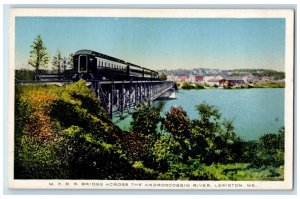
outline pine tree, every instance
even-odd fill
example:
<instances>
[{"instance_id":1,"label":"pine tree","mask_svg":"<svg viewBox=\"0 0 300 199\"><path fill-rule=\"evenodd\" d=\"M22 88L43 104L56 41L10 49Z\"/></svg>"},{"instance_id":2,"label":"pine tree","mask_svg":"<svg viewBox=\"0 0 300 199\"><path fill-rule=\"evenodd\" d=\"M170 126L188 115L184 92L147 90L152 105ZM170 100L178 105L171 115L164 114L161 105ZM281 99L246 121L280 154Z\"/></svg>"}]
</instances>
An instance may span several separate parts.
<instances>
[{"instance_id":1,"label":"pine tree","mask_svg":"<svg viewBox=\"0 0 300 199\"><path fill-rule=\"evenodd\" d=\"M58 70L58 74L62 73L61 72L61 69L63 65L63 58L61 54L60 50L57 50L56 54L53 58L52 65Z\"/></svg>"},{"instance_id":2,"label":"pine tree","mask_svg":"<svg viewBox=\"0 0 300 199\"><path fill-rule=\"evenodd\" d=\"M74 66L73 62L73 58L74 54L72 53L70 53L67 59L67 68L73 68L73 64Z\"/></svg>"},{"instance_id":3,"label":"pine tree","mask_svg":"<svg viewBox=\"0 0 300 199\"><path fill-rule=\"evenodd\" d=\"M27 63L35 68L36 76L40 73L39 72L40 67L44 67L48 64L49 60L49 56L48 55L47 50L42 40L41 35L38 35L31 46L32 50L30 52L30 57Z\"/></svg>"}]
</instances>

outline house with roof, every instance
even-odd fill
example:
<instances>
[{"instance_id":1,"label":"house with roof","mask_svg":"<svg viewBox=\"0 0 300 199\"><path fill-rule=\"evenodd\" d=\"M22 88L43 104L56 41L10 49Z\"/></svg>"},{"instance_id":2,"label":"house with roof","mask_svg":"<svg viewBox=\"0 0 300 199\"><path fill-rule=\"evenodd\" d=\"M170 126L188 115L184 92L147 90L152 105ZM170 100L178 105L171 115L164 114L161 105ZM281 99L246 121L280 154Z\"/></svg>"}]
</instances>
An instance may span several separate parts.
<instances>
[{"instance_id":1,"label":"house with roof","mask_svg":"<svg viewBox=\"0 0 300 199\"><path fill-rule=\"evenodd\" d=\"M218 87L220 86L220 81L222 80L217 79L213 78L215 79L209 79L206 83L211 86Z\"/></svg>"},{"instance_id":2,"label":"house with roof","mask_svg":"<svg viewBox=\"0 0 300 199\"><path fill-rule=\"evenodd\" d=\"M204 76L199 75L195 75L194 78L194 82L200 83L198 82L204 82Z\"/></svg>"}]
</instances>

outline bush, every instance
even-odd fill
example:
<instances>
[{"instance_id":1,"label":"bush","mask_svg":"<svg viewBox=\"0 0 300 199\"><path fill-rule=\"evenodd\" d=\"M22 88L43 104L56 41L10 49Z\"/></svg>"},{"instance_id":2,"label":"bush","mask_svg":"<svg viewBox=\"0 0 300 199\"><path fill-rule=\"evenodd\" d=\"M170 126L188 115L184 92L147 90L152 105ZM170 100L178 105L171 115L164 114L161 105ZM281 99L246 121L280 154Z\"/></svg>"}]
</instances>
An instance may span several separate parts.
<instances>
[{"instance_id":1,"label":"bush","mask_svg":"<svg viewBox=\"0 0 300 199\"><path fill-rule=\"evenodd\" d=\"M75 84L64 87L50 86L25 86L16 89L16 118L16 125L22 125L17 130L15 138L16 143L15 148L15 175L16 179L20 178L27 179L52 179L56 178L63 179L123 179L141 178L144 173L139 169L135 169L129 161L116 142L120 135L120 130L111 121L91 90L86 85L84 81L80 81Z\"/></svg>"}]
</instances>

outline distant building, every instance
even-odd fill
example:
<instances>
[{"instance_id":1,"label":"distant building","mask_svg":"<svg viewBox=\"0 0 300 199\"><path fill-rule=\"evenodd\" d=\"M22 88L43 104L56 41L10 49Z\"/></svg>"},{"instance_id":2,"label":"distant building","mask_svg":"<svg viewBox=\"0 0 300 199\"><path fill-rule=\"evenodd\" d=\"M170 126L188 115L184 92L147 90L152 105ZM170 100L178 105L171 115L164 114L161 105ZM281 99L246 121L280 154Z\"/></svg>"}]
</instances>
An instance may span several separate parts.
<instances>
[{"instance_id":1,"label":"distant building","mask_svg":"<svg viewBox=\"0 0 300 199\"><path fill-rule=\"evenodd\" d=\"M178 77L174 75L167 75L167 80L170 81L178 81Z\"/></svg>"},{"instance_id":2,"label":"distant building","mask_svg":"<svg viewBox=\"0 0 300 199\"><path fill-rule=\"evenodd\" d=\"M209 79L206 83L210 85L211 86L215 86L216 87L220 86L220 81L222 81L217 79L213 78L215 79Z\"/></svg>"},{"instance_id":3,"label":"distant building","mask_svg":"<svg viewBox=\"0 0 300 199\"><path fill-rule=\"evenodd\" d=\"M188 82L189 80L189 76L184 75L182 76L178 76L178 81L184 82Z\"/></svg>"},{"instance_id":4,"label":"distant building","mask_svg":"<svg viewBox=\"0 0 300 199\"><path fill-rule=\"evenodd\" d=\"M221 75L219 75L214 79L221 80L225 78Z\"/></svg>"},{"instance_id":5,"label":"distant building","mask_svg":"<svg viewBox=\"0 0 300 199\"><path fill-rule=\"evenodd\" d=\"M195 76L194 77L194 82L204 82L204 76L197 75Z\"/></svg>"},{"instance_id":6,"label":"distant building","mask_svg":"<svg viewBox=\"0 0 300 199\"><path fill-rule=\"evenodd\" d=\"M216 79L217 76L204 76L204 82L208 82L209 80Z\"/></svg>"}]
</instances>

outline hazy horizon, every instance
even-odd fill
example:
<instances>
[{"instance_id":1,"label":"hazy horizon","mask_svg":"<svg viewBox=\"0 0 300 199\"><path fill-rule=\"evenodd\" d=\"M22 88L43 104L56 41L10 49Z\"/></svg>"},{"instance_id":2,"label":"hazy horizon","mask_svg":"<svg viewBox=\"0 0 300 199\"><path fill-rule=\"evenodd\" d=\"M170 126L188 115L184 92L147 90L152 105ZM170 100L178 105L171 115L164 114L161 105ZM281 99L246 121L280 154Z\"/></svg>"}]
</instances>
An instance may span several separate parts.
<instances>
[{"instance_id":1,"label":"hazy horizon","mask_svg":"<svg viewBox=\"0 0 300 199\"><path fill-rule=\"evenodd\" d=\"M284 71L285 57L285 19L277 18L252 18L246 19L228 18L143 18L77 17L16 17L15 59L16 69L23 68L28 68L28 62L30 46L37 35L41 35L50 56L50 63L58 48L65 57L81 49L90 49L105 54L155 70L166 70L202 68L226 70L239 69L266 69L280 71Z\"/></svg>"}]
</instances>

